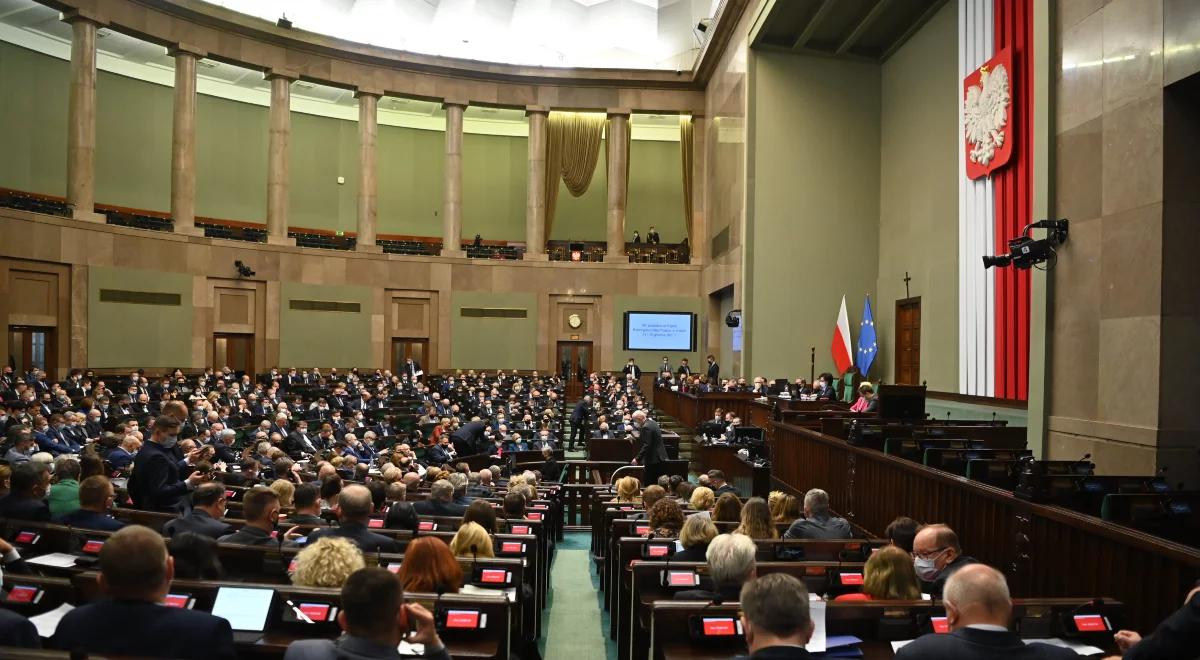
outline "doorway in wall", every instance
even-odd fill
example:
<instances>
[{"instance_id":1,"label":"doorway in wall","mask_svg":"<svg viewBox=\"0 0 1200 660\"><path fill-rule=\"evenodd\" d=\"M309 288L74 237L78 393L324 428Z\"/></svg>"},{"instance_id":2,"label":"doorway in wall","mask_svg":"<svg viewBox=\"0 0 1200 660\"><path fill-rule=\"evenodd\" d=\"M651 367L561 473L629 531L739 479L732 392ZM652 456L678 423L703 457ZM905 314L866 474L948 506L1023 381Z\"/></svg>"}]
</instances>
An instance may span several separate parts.
<instances>
[{"instance_id":1,"label":"doorway in wall","mask_svg":"<svg viewBox=\"0 0 1200 660\"><path fill-rule=\"evenodd\" d=\"M895 315L895 379L897 384L920 385L920 342L921 320L921 297L896 300Z\"/></svg>"},{"instance_id":2,"label":"doorway in wall","mask_svg":"<svg viewBox=\"0 0 1200 660\"><path fill-rule=\"evenodd\" d=\"M9 350L9 362L16 373L24 373L34 368L42 370L53 376L57 365L55 327L11 325L8 332Z\"/></svg>"},{"instance_id":3,"label":"doorway in wall","mask_svg":"<svg viewBox=\"0 0 1200 660\"><path fill-rule=\"evenodd\" d=\"M254 357L254 334L216 333L213 340L213 369L220 369L226 366L239 373L253 373Z\"/></svg>"},{"instance_id":4,"label":"doorway in wall","mask_svg":"<svg viewBox=\"0 0 1200 660\"><path fill-rule=\"evenodd\" d=\"M592 372L593 348L593 343L589 341L558 341L557 346L557 355L556 370L567 384L566 393L567 398L571 400L581 397L587 377Z\"/></svg>"}]
</instances>

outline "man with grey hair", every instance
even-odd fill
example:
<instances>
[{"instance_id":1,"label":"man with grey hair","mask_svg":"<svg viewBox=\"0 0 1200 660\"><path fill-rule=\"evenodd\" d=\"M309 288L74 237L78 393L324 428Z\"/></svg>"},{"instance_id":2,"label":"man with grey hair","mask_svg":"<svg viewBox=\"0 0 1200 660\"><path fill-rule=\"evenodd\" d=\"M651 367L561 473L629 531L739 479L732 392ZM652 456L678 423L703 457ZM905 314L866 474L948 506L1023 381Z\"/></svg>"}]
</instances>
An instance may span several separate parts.
<instances>
[{"instance_id":1,"label":"man with grey hair","mask_svg":"<svg viewBox=\"0 0 1200 660\"><path fill-rule=\"evenodd\" d=\"M1012 605L1005 577L998 571L981 563L965 566L950 576L942 592L950 634L930 633L901 648L894 657L900 660L973 660L1065 660L1078 657L1073 650L1037 643L1026 644L1016 632L1011 631Z\"/></svg>"},{"instance_id":2,"label":"man with grey hair","mask_svg":"<svg viewBox=\"0 0 1200 660\"><path fill-rule=\"evenodd\" d=\"M814 625L810 615L808 592L803 582L791 575L784 573L772 573L748 582L741 588L740 599L742 610L741 621L750 655L740 656L738 660L798 659L811 657L805 648L814 631Z\"/></svg>"},{"instance_id":3,"label":"man with grey hair","mask_svg":"<svg viewBox=\"0 0 1200 660\"><path fill-rule=\"evenodd\" d=\"M338 527L316 529L308 535L307 543L311 544L324 537L343 537L353 542L365 553L399 553L399 547L391 538L374 533L368 529L368 524L373 507L372 493L364 486L357 484L351 484L343 488L339 495L336 512L340 523Z\"/></svg>"},{"instance_id":4,"label":"man with grey hair","mask_svg":"<svg viewBox=\"0 0 1200 660\"><path fill-rule=\"evenodd\" d=\"M784 535L784 539L819 539L828 540L851 539L853 535L850 525L844 518L833 516L830 511L829 496L824 490L814 488L808 491L804 497L803 508L804 517L793 522Z\"/></svg>"},{"instance_id":5,"label":"man with grey hair","mask_svg":"<svg viewBox=\"0 0 1200 660\"><path fill-rule=\"evenodd\" d=\"M649 484L656 483L659 476L663 474L668 457L659 425L653 419L649 419L644 410L635 410L631 416L640 445L636 458L632 461L632 465L641 465L645 468L642 483Z\"/></svg>"},{"instance_id":6,"label":"man with grey hair","mask_svg":"<svg viewBox=\"0 0 1200 660\"><path fill-rule=\"evenodd\" d=\"M469 477L465 474L458 472L449 475L448 479L454 488L452 499L453 503L468 506L473 499L467 495L467 490L469 483Z\"/></svg>"},{"instance_id":7,"label":"man with grey hair","mask_svg":"<svg viewBox=\"0 0 1200 660\"><path fill-rule=\"evenodd\" d=\"M720 534L711 541L706 552L706 558L711 584L702 584L701 588L677 592L673 597L676 600L699 600L717 602L737 602L743 585L748 580L752 580L756 574L756 565L755 561L756 545L750 537L740 534Z\"/></svg>"},{"instance_id":8,"label":"man with grey hair","mask_svg":"<svg viewBox=\"0 0 1200 660\"><path fill-rule=\"evenodd\" d=\"M449 516L460 517L465 513L466 507L453 502L454 487L450 481L443 479L438 479L431 487L428 500L414 502L413 506L418 515L435 516Z\"/></svg>"},{"instance_id":9,"label":"man with grey hair","mask_svg":"<svg viewBox=\"0 0 1200 660\"><path fill-rule=\"evenodd\" d=\"M487 498L494 497L494 493L490 487L491 479L491 471L487 468L483 468L477 472L473 472L468 475L468 481L467 496L474 498Z\"/></svg>"}]
</instances>

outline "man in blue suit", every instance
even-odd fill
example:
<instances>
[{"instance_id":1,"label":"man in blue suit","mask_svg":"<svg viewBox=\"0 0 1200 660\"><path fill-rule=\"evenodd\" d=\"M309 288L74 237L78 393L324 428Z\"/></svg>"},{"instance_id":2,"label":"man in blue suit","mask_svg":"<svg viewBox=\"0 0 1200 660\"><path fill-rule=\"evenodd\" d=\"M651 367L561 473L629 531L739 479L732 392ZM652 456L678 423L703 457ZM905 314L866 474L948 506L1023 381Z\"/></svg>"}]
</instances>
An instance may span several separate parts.
<instances>
[{"instance_id":1,"label":"man in blue suit","mask_svg":"<svg viewBox=\"0 0 1200 660\"><path fill-rule=\"evenodd\" d=\"M163 537L146 526L131 525L113 534L105 543L100 553L100 585L110 598L78 607L64 616L51 639L50 646L71 652L149 657L198 658L234 658L233 635L228 621L204 612L161 606L162 602L169 590L174 570L173 558L169 557Z\"/></svg>"},{"instance_id":2,"label":"man in blue suit","mask_svg":"<svg viewBox=\"0 0 1200 660\"><path fill-rule=\"evenodd\" d=\"M55 456L78 453L79 447L70 441L63 433L64 419L61 414L56 413L51 416L48 426L35 433L35 439L41 451L45 451Z\"/></svg>"},{"instance_id":3,"label":"man in blue suit","mask_svg":"<svg viewBox=\"0 0 1200 660\"><path fill-rule=\"evenodd\" d=\"M80 485L78 493L80 508L57 519L58 523L72 527L105 531L117 531L126 525L112 517L108 512L113 503L115 492L108 478L102 475L94 475L83 480Z\"/></svg>"}]
</instances>

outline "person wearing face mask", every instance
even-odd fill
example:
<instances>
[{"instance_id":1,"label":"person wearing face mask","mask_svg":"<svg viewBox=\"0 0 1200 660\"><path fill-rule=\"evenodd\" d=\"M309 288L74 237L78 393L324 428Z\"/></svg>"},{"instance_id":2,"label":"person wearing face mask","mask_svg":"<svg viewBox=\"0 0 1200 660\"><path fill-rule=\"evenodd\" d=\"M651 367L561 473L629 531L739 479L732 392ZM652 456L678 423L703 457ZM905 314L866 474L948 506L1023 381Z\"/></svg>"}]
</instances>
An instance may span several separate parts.
<instances>
[{"instance_id":1,"label":"person wearing face mask","mask_svg":"<svg viewBox=\"0 0 1200 660\"><path fill-rule=\"evenodd\" d=\"M179 464L183 457L176 446L180 424L178 419L164 415L155 419L151 436L135 456L133 473L128 484L128 490L135 507L152 511L177 512L186 506L185 496L197 486L209 477L200 471L193 472L186 479L181 479Z\"/></svg>"},{"instance_id":2,"label":"person wearing face mask","mask_svg":"<svg viewBox=\"0 0 1200 660\"><path fill-rule=\"evenodd\" d=\"M31 460L13 465L10 480L10 493L0 499L0 518L35 521L49 521L51 516L45 497L50 487L50 470L43 464Z\"/></svg>"},{"instance_id":3,"label":"person wearing face mask","mask_svg":"<svg viewBox=\"0 0 1200 660\"><path fill-rule=\"evenodd\" d=\"M278 543L272 536L279 518L280 507L278 495L268 487L256 486L247 493L243 499L246 524L237 531L220 537L218 541L224 544L247 545L255 546L274 545Z\"/></svg>"},{"instance_id":4,"label":"person wearing face mask","mask_svg":"<svg viewBox=\"0 0 1200 660\"><path fill-rule=\"evenodd\" d=\"M29 461L34 452L35 442L32 434L29 428L22 425L17 425L9 428L7 435L10 445L3 459L11 465Z\"/></svg>"},{"instance_id":5,"label":"person wearing face mask","mask_svg":"<svg viewBox=\"0 0 1200 660\"><path fill-rule=\"evenodd\" d=\"M944 524L934 524L921 527L913 543L914 564L917 575L921 581L922 591L936 598L940 598L947 579L956 571L966 565L978 563L974 558L963 555L956 532Z\"/></svg>"}]
</instances>

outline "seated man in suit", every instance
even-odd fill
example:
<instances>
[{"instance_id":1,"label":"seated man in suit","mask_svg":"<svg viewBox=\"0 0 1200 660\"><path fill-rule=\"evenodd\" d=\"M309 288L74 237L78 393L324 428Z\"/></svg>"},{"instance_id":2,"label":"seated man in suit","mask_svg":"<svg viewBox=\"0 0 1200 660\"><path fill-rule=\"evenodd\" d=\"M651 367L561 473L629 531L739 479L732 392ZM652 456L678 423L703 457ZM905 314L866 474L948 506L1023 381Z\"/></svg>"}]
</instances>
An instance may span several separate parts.
<instances>
[{"instance_id":1,"label":"seated man in suit","mask_svg":"<svg viewBox=\"0 0 1200 660\"><path fill-rule=\"evenodd\" d=\"M721 602L737 602L744 583L756 577L756 546L753 540L743 534L721 534L711 541L706 552L706 559L712 584L701 588L676 592L673 597L674 600L694 600Z\"/></svg>"},{"instance_id":2,"label":"seated man in suit","mask_svg":"<svg viewBox=\"0 0 1200 660\"><path fill-rule=\"evenodd\" d=\"M192 658L234 658L233 638L229 621L204 612L162 606L174 573L174 562L161 535L146 527L133 525L114 533L105 543L100 553L100 586L111 598L78 607L65 615L59 623L50 644L55 648L76 652L130 656Z\"/></svg>"},{"instance_id":3,"label":"seated man in suit","mask_svg":"<svg viewBox=\"0 0 1200 660\"><path fill-rule=\"evenodd\" d=\"M11 465L29 461L35 450L35 441L29 428L23 425L15 425L8 430L7 435L10 445L3 459Z\"/></svg>"},{"instance_id":4,"label":"seated man in suit","mask_svg":"<svg viewBox=\"0 0 1200 660\"><path fill-rule=\"evenodd\" d=\"M231 526L220 521L226 511L225 485L217 482L201 484L192 494L191 499L192 509L188 514L167 522L163 528L163 535L170 537L181 532L193 532L216 539L232 531Z\"/></svg>"},{"instance_id":5,"label":"seated man in suit","mask_svg":"<svg viewBox=\"0 0 1200 660\"><path fill-rule=\"evenodd\" d=\"M279 543L272 536L278 521L280 508L278 495L268 487L257 486L246 493L243 500L245 523L238 531L221 536L218 542L238 545L273 546Z\"/></svg>"},{"instance_id":6,"label":"seated man in suit","mask_svg":"<svg viewBox=\"0 0 1200 660\"><path fill-rule=\"evenodd\" d=\"M0 609L0 646L36 649L41 649L41 639L34 624L23 616L9 610Z\"/></svg>"},{"instance_id":7,"label":"seated man in suit","mask_svg":"<svg viewBox=\"0 0 1200 660\"><path fill-rule=\"evenodd\" d=\"M1185 597L1183 607L1162 622L1149 637L1143 639L1136 631L1120 630L1115 636L1116 643L1123 652L1122 657L1128 660L1150 660L1154 658L1178 658L1187 657L1200 647L1200 587L1195 587Z\"/></svg>"},{"instance_id":8,"label":"seated man in suit","mask_svg":"<svg viewBox=\"0 0 1200 660\"><path fill-rule=\"evenodd\" d=\"M454 503L454 486L449 480L439 479L431 487L429 496L427 500L414 502L414 508L419 515L434 516L448 516L461 517L465 512L466 506Z\"/></svg>"},{"instance_id":9,"label":"seated man in suit","mask_svg":"<svg viewBox=\"0 0 1200 660\"><path fill-rule=\"evenodd\" d=\"M784 539L824 539L828 540L849 539L854 537L849 523L845 519L831 515L828 494L823 490L813 488L806 493L803 504L804 517L793 522L784 535Z\"/></svg>"},{"instance_id":10,"label":"seated man in suit","mask_svg":"<svg viewBox=\"0 0 1200 660\"><path fill-rule=\"evenodd\" d=\"M124 435L120 441L120 445L112 450L106 457L106 461L116 470L122 470L129 467L133 462L139 447L141 443L135 435Z\"/></svg>"},{"instance_id":11,"label":"seated man in suit","mask_svg":"<svg viewBox=\"0 0 1200 660\"><path fill-rule=\"evenodd\" d=\"M805 648L814 631L809 608L809 594L803 582L786 573L773 573L747 582L741 589L740 600L742 608L741 621L750 656L741 656L738 660L772 660L801 659L811 657Z\"/></svg>"},{"instance_id":12,"label":"seated man in suit","mask_svg":"<svg viewBox=\"0 0 1200 660\"><path fill-rule=\"evenodd\" d=\"M1038 643L1025 644L1017 633L1011 631L1012 605L1005 578L1000 572L985 565L975 564L957 571L946 581L943 598L950 634L929 633L896 651L896 660L991 660L1067 660L1078 657L1074 650Z\"/></svg>"},{"instance_id":13,"label":"seated man in suit","mask_svg":"<svg viewBox=\"0 0 1200 660\"><path fill-rule=\"evenodd\" d=\"M740 494L735 487L727 482L724 474L722 470L712 469L706 474L709 478L710 488L714 491L714 495L718 498L725 493L730 493L740 496Z\"/></svg>"},{"instance_id":14,"label":"seated man in suit","mask_svg":"<svg viewBox=\"0 0 1200 660\"><path fill-rule=\"evenodd\" d=\"M956 533L946 525L934 524L921 527L913 541L913 554L916 573L921 582L922 591L936 598L940 597L946 581L954 572L963 567L978 562L974 558L963 555Z\"/></svg>"},{"instance_id":15,"label":"seated man in suit","mask_svg":"<svg viewBox=\"0 0 1200 660\"><path fill-rule=\"evenodd\" d=\"M114 502L115 492L111 482L104 475L93 475L80 482L78 493L80 508L57 519L60 524L87 529L107 531L115 531L125 527L124 523L113 518L109 512Z\"/></svg>"},{"instance_id":16,"label":"seated man in suit","mask_svg":"<svg viewBox=\"0 0 1200 660\"><path fill-rule=\"evenodd\" d=\"M396 650L400 642L424 645L422 657L434 660L451 660L438 635L433 614L419 604L406 604L399 580L387 570L379 567L369 567L357 570L346 579L341 591L342 610L336 620L344 633L336 640L314 639L297 641L288 646L284 660L386 659L398 657Z\"/></svg>"},{"instance_id":17,"label":"seated man in suit","mask_svg":"<svg viewBox=\"0 0 1200 660\"><path fill-rule=\"evenodd\" d=\"M399 548L391 538L368 531L368 522L373 509L373 502L371 493L364 485L352 484L343 488L338 497L336 510L340 525L336 527L318 529L309 534L307 542L311 544L324 537L330 536L347 538L355 543L365 553L399 553Z\"/></svg>"},{"instance_id":18,"label":"seated man in suit","mask_svg":"<svg viewBox=\"0 0 1200 660\"><path fill-rule=\"evenodd\" d=\"M33 461L26 461L12 466L12 473L10 477L10 493L0 499L0 518L34 521L49 521L51 517L49 507L45 499L50 487L50 472L45 464Z\"/></svg>"},{"instance_id":19,"label":"seated man in suit","mask_svg":"<svg viewBox=\"0 0 1200 660\"><path fill-rule=\"evenodd\" d=\"M320 500L320 486L314 482L306 482L296 486L293 496L293 511L286 519L287 525L314 525L323 526L328 523L320 516L321 511Z\"/></svg>"}]
</instances>

